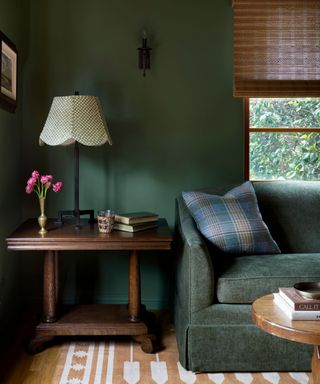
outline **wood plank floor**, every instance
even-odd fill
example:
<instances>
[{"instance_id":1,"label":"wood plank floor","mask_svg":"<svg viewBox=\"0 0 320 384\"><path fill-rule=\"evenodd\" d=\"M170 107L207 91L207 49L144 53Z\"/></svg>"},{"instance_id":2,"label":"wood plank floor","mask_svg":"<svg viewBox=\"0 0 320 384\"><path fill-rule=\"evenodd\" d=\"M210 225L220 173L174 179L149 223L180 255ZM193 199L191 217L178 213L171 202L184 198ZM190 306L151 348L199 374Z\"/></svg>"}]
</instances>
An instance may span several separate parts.
<instances>
[{"instance_id":1,"label":"wood plank floor","mask_svg":"<svg viewBox=\"0 0 320 384\"><path fill-rule=\"evenodd\" d=\"M28 337L31 333L33 324L35 320L33 316L29 312L24 317L25 321L17 327L10 337L8 345L4 350L3 346L0 351L0 384L52 384L52 378L56 367L60 349L59 343L53 345L44 351L36 355L30 355L26 352L26 348Z\"/></svg>"},{"instance_id":2,"label":"wood plank floor","mask_svg":"<svg viewBox=\"0 0 320 384\"><path fill-rule=\"evenodd\" d=\"M59 346L54 346L35 356L31 356L22 351L12 359L12 362L7 366L8 370L5 375L1 380L1 384L52 384L52 379L57 363L59 348Z\"/></svg>"}]
</instances>

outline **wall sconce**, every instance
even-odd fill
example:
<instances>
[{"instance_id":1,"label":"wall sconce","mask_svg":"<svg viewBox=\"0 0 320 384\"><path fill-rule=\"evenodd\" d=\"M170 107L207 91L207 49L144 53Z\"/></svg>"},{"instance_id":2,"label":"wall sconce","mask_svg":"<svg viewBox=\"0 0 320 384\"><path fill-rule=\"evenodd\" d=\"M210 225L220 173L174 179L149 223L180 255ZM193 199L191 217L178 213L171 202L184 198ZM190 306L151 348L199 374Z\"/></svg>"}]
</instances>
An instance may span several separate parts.
<instances>
[{"instance_id":1,"label":"wall sconce","mask_svg":"<svg viewBox=\"0 0 320 384\"><path fill-rule=\"evenodd\" d=\"M148 47L147 46L147 36L146 31L143 31L142 38L142 47L138 48L139 54L139 69L142 69L143 71L143 76L147 75L146 74L146 69L150 69L151 68L150 61L150 52L152 48Z\"/></svg>"}]
</instances>

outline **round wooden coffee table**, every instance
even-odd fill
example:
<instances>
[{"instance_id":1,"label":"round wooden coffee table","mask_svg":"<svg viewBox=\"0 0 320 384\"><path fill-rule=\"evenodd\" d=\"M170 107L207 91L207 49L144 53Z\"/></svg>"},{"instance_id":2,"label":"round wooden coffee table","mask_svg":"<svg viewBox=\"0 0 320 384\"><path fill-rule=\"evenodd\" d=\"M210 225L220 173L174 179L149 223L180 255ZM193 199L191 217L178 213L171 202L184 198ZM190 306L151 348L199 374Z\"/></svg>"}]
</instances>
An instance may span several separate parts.
<instances>
[{"instance_id":1,"label":"round wooden coffee table","mask_svg":"<svg viewBox=\"0 0 320 384\"><path fill-rule=\"evenodd\" d=\"M272 294L256 299L252 305L252 317L257 326L268 333L282 338L302 343L314 345L314 350L311 367L312 367L312 375L314 383L320 383L320 321L298 321L296 320L292 321L285 315L282 312L273 301L273 295Z\"/></svg>"}]
</instances>

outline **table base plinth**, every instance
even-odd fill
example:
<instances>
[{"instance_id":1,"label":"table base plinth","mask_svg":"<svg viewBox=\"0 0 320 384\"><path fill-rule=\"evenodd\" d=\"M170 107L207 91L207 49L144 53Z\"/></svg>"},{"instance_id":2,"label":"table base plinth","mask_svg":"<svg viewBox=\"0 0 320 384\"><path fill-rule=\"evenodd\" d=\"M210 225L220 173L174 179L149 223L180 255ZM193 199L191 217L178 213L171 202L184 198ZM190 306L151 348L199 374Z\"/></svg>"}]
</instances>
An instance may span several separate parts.
<instances>
[{"instance_id":1,"label":"table base plinth","mask_svg":"<svg viewBox=\"0 0 320 384\"><path fill-rule=\"evenodd\" d=\"M148 312L144 312L142 320L138 322L131 322L128 316L128 305L93 304L87 305L77 305L73 306L68 310L62 313L58 320L54 322L40 322L35 329L35 334L28 346L28 352L32 354L37 353L46 348L47 343L57 336L116 336L120 335L127 336L132 336L137 341L141 343L142 350L147 353L152 353L154 350L155 335L150 332L150 324L148 324Z\"/></svg>"}]
</instances>

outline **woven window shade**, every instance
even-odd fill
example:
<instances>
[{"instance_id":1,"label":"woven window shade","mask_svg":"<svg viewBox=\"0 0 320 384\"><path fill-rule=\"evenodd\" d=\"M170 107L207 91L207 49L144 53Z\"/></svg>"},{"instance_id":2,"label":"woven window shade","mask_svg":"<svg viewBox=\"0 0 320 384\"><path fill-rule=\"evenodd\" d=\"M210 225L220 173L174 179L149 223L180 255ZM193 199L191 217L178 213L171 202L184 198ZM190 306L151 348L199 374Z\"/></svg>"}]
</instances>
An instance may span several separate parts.
<instances>
[{"instance_id":1,"label":"woven window shade","mask_svg":"<svg viewBox=\"0 0 320 384\"><path fill-rule=\"evenodd\" d=\"M234 97L320 97L320 0L233 0L234 34Z\"/></svg>"}]
</instances>

